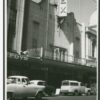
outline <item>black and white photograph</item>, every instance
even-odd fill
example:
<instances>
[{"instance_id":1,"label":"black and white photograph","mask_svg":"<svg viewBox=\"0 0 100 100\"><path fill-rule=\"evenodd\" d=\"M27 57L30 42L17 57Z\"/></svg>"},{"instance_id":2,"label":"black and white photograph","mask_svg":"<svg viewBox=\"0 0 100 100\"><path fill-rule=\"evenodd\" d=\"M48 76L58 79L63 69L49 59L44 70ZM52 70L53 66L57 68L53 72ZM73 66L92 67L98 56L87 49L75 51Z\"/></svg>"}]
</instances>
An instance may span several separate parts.
<instances>
[{"instance_id":1,"label":"black and white photograph","mask_svg":"<svg viewBox=\"0 0 100 100\"><path fill-rule=\"evenodd\" d=\"M98 5L98 0L5 0L5 29L5 87L5 100L98 100Z\"/></svg>"}]
</instances>

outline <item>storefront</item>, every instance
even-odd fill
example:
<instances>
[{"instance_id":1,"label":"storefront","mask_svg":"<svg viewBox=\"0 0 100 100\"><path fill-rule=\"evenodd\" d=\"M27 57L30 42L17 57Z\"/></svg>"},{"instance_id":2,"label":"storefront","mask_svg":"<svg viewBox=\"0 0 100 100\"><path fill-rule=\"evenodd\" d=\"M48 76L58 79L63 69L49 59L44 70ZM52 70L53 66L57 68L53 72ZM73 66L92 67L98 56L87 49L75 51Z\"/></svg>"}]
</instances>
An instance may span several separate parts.
<instances>
[{"instance_id":1,"label":"storefront","mask_svg":"<svg viewBox=\"0 0 100 100\"><path fill-rule=\"evenodd\" d=\"M33 58L33 59L22 57L16 57L18 56L14 57L14 56L12 57L8 57L7 62L7 73L8 77L10 75L22 75L27 76L31 79L34 80L38 79L45 80L49 83L48 84L52 85L56 87L60 87L61 81L64 80L77 80L85 83L96 82L96 68L88 67L89 66L84 66L76 64L66 63L52 60L46 59L39 59Z\"/></svg>"}]
</instances>

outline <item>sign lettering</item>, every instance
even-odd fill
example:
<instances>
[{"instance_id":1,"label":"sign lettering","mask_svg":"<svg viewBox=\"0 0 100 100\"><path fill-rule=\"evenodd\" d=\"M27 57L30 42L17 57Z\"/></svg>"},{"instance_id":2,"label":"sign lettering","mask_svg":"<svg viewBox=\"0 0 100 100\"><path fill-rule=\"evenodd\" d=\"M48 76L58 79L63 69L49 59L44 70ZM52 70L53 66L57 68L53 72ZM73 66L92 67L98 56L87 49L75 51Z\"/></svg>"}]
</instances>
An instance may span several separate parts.
<instances>
[{"instance_id":1,"label":"sign lettering","mask_svg":"<svg viewBox=\"0 0 100 100\"><path fill-rule=\"evenodd\" d=\"M59 0L58 7L57 11L58 9L58 15L59 17L63 17L67 16L67 0Z\"/></svg>"}]
</instances>

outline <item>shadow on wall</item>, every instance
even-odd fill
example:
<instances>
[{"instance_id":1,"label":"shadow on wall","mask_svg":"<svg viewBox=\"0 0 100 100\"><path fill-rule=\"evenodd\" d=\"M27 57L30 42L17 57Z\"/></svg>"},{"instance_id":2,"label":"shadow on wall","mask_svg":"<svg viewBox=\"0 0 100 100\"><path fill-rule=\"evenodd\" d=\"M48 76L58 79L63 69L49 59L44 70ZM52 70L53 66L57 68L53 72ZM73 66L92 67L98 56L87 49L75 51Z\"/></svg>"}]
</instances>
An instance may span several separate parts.
<instances>
[{"instance_id":1,"label":"shadow on wall","mask_svg":"<svg viewBox=\"0 0 100 100\"><path fill-rule=\"evenodd\" d=\"M77 23L74 16L74 13L71 12L70 14L69 12L66 18L64 18L64 20L60 27L63 32L64 36L65 35L67 41L68 39L69 44L74 43L74 56L76 52L80 52L79 54L79 58L81 54L81 27L82 28L81 24Z\"/></svg>"}]
</instances>

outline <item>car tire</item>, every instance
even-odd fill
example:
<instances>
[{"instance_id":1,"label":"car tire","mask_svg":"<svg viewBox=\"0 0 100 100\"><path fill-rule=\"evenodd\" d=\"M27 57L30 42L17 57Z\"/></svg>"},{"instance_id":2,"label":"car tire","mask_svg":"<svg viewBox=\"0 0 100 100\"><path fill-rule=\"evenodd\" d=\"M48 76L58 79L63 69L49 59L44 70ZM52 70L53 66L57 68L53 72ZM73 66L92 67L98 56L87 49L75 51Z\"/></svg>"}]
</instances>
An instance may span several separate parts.
<instances>
[{"instance_id":1,"label":"car tire","mask_svg":"<svg viewBox=\"0 0 100 100\"><path fill-rule=\"evenodd\" d=\"M90 96L91 94L89 90L87 93L87 96Z\"/></svg>"},{"instance_id":2,"label":"car tire","mask_svg":"<svg viewBox=\"0 0 100 100\"><path fill-rule=\"evenodd\" d=\"M43 95L42 92L40 92L36 95L35 100L42 100Z\"/></svg>"},{"instance_id":3,"label":"car tire","mask_svg":"<svg viewBox=\"0 0 100 100\"><path fill-rule=\"evenodd\" d=\"M22 98L22 100L27 100L27 97L23 97L25 98Z\"/></svg>"},{"instance_id":4,"label":"car tire","mask_svg":"<svg viewBox=\"0 0 100 100\"><path fill-rule=\"evenodd\" d=\"M12 98L13 94L11 93L7 93L7 100L13 100L13 96Z\"/></svg>"},{"instance_id":5,"label":"car tire","mask_svg":"<svg viewBox=\"0 0 100 100\"><path fill-rule=\"evenodd\" d=\"M74 94L76 96L80 95L79 94L78 91L75 91Z\"/></svg>"},{"instance_id":6,"label":"car tire","mask_svg":"<svg viewBox=\"0 0 100 100\"><path fill-rule=\"evenodd\" d=\"M61 93L60 91L60 95L63 96L66 94L62 92Z\"/></svg>"}]
</instances>

